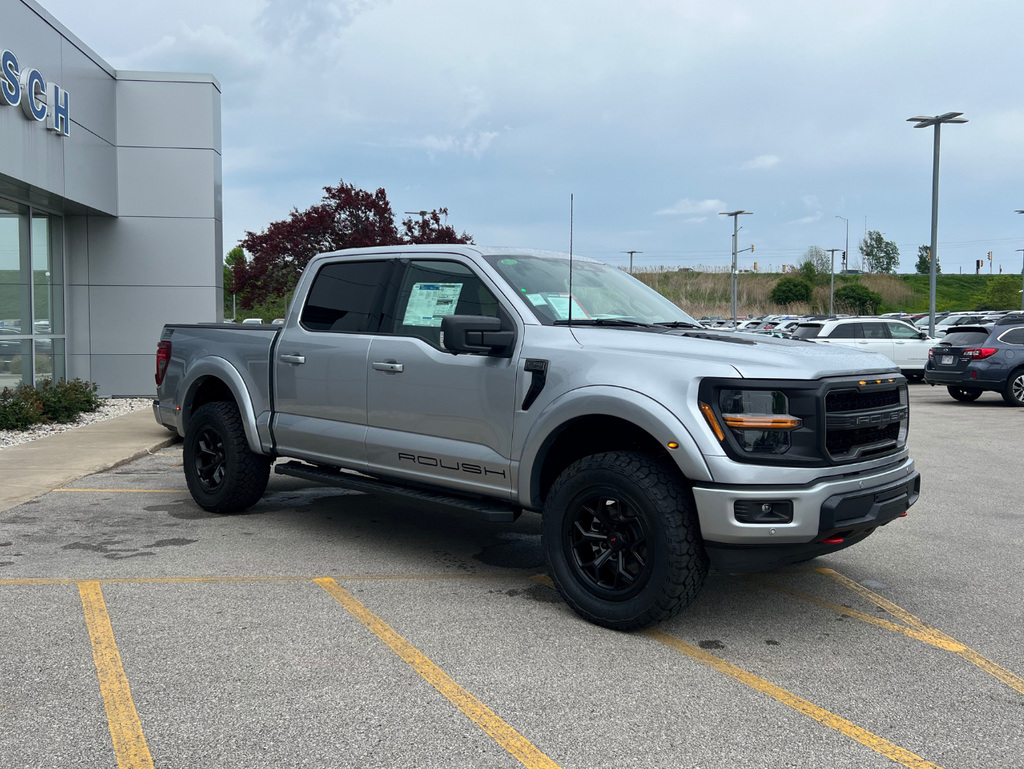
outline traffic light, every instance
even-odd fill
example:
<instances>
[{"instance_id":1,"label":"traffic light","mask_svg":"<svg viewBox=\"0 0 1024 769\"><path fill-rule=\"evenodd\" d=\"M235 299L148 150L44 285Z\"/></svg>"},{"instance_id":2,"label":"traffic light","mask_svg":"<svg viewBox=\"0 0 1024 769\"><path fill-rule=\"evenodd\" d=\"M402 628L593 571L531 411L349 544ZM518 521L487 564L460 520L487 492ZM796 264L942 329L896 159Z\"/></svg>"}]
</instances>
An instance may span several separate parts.
<instances>
[{"instance_id":1,"label":"traffic light","mask_svg":"<svg viewBox=\"0 0 1024 769\"><path fill-rule=\"evenodd\" d=\"M993 258L993 252L991 251L989 251L987 255L988 260L991 262Z\"/></svg>"},{"instance_id":2,"label":"traffic light","mask_svg":"<svg viewBox=\"0 0 1024 769\"><path fill-rule=\"evenodd\" d=\"M755 272L757 271L758 267L758 265L756 261L753 264L753 268Z\"/></svg>"},{"instance_id":3,"label":"traffic light","mask_svg":"<svg viewBox=\"0 0 1024 769\"><path fill-rule=\"evenodd\" d=\"M976 274L979 274L983 264L983 260L978 259L980 260L976 260Z\"/></svg>"},{"instance_id":4,"label":"traffic light","mask_svg":"<svg viewBox=\"0 0 1024 769\"><path fill-rule=\"evenodd\" d=\"M754 245L752 244L750 248L752 254L754 251Z\"/></svg>"}]
</instances>

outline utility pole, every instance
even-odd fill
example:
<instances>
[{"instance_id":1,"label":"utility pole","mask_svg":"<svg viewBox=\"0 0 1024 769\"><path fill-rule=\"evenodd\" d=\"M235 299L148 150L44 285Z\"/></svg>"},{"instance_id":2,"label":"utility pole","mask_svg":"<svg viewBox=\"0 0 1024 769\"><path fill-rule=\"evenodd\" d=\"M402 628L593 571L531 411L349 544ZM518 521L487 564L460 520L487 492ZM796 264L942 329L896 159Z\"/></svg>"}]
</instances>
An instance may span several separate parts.
<instances>
[{"instance_id":1,"label":"utility pole","mask_svg":"<svg viewBox=\"0 0 1024 769\"><path fill-rule=\"evenodd\" d=\"M830 252L831 261L831 265L830 269L831 275L830 301L829 310L829 315L834 315L834 261L835 259L834 254L838 251L843 251L843 249L834 248L832 249L825 249Z\"/></svg>"},{"instance_id":2,"label":"utility pole","mask_svg":"<svg viewBox=\"0 0 1024 769\"><path fill-rule=\"evenodd\" d=\"M630 258L629 267L629 274L633 276L633 255L639 253L643 253L642 251L632 250L627 251L620 252L622 253L629 254Z\"/></svg>"},{"instance_id":3,"label":"utility pole","mask_svg":"<svg viewBox=\"0 0 1024 769\"><path fill-rule=\"evenodd\" d=\"M732 298L731 306L733 323L735 328L737 316L738 274L737 252L738 220L738 215L752 215L752 212L747 212L743 210L737 210L730 212L720 212L720 215L731 216L734 220L734 232L732 238L731 288Z\"/></svg>"},{"instance_id":4,"label":"utility pole","mask_svg":"<svg viewBox=\"0 0 1024 769\"><path fill-rule=\"evenodd\" d=\"M931 234L930 253L930 268L929 329L929 337L935 337L936 272L937 256L938 197L939 185L940 129L942 123L967 123L967 119L962 118L960 112L949 112L935 116L921 116L910 118L907 122L916 122L915 128L924 128L934 126L932 201Z\"/></svg>"}]
</instances>

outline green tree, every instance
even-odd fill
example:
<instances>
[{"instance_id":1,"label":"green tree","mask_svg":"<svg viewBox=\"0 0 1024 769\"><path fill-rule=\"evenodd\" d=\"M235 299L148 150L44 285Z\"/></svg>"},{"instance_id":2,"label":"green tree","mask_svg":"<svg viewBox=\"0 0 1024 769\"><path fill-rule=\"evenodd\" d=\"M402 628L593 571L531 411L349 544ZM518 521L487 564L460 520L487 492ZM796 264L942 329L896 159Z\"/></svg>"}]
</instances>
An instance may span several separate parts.
<instances>
[{"instance_id":1,"label":"green tree","mask_svg":"<svg viewBox=\"0 0 1024 769\"><path fill-rule=\"evenodd\" d=\"M1022 283L1020 278L1013 276L999 276L990 282L986 302L987 308L995 310L1007 310L1020 309L1022 305L1021 291Z\"/></svg>"},{"instance_id":2,"label":"green tree","mask_svg":"<svg viewBox=\"0 0 1024 769\"><path fill-rule=\"evenodd\" d=\"M919 248L918 258L915 267L916 274L930 274L930 246L922 244ZM936 274L941 274L941 266L938 260L936 262Z\"/></svg>"},{"instance_id":3,"label":"green tree","mask_svg":"<svg viewBox=\"0 0 1024 769\"><path fill-rule=\"evenodd\" d=\"M863 258L864 269L869 272L884 274L896 274L896 268L899 264L899 251L895 242L885 240L879 231L873 230L861 242L859 248Z\"/></svg>"},{"instance_id":4,"label":"green tree","mask_svg":"<svg viewBox=\"0 0 1024 769\"><path fill-rule=\"evenodd\" d=\"M824 282L831 272L831 262L829 252L817 246L811 246L802 256L797 270L803 278L813 285Z\"/></svg>"},{"instance_id":5,"label":"green tree","mask_svg":"<svg viewBox=\"0 0 1024 769\"><path fill-rule=\"evenodd\" d=\"M862 284L858 283L850 283L836 290L834 296L835 304L855 314L862 315L871 315L877 313L882 303L882 298L879 294L872 291Z\"/></svg>"},{"instance_id":6,"label":"green tree","mask_svg":"<svg viewBox=\"0 0 1024 769\"><path fill-rule=\"evenodd\" d=\"M809 282L801 278L783 277L776 283L771 292L769 298L771 302L781 305L787 305L799 302L810 302L812 294L812 287Z\"/></svg>"},{"instance_id":7,"label":"green tree","mask_svg":"<svg viewBox=\"0 0 1024 769\"><path fill-rule=\"evenodd\" d=\"M245 262L245 254L241 247L235 246L224 256L223 275L224 317L226 318L231 317L233 306L232 298L233 282L233 269L236 264Z\"/></svg>"}]
</instances>

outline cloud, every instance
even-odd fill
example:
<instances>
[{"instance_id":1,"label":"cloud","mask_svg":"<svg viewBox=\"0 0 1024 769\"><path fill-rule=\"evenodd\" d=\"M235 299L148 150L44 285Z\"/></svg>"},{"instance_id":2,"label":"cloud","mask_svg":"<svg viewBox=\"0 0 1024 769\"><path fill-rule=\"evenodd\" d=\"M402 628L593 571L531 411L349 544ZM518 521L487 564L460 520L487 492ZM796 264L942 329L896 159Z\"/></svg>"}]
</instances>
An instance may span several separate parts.
<instances>
[{"instance_id":1,"label":"cloud","mask_svg":"<svg viewBox=\"0 0 1024 769\"><path fill-rule=\"evenodd\" d=\"M418 147L426 150L431 157L443 153L452 153L458 155L470 155L479 159L498 135L498 132L488 131L472 132L463 137L459 138L448 135L440 137L432 135L402 143L401 146Z\"/></svg>"},{"instance_id":2,"label":"cloud","mask_svg":"<svg viewBox=\"0 0 1024 769\"><path fill-rule=\"evenodd\" d=\"M305 47L325 36L337 35L338 30L351 26L355 20L378 4L375 0L269 0L259 17L256 26L264 37L273 44L291 47Z\"/></svg>"},{"instance_id":3,"label":"cloud","mask_svg":"<svg viewBox=\"0 0 1024 769\"><path fill-rule=\"evenodd\" d=\"M707 217L705 215L700 217L691 217L686 219L685 221L691 223L698 223L706 221Z\"/></svg>"},{"instance_id":4,"label":"cloud","mask_svg":"<svg viewBox=\"0 0 1024 769\"><path fill-rule=\"evenodd\" d=\"M726 204L722 201L717 199L695 200L684 198L672 206L656 211L656 215L679 215L688 214L695 215L720 212L726 208Z\"/></svg>"},{"instance_id":5,"label":"cloud","mask_svg":"<svg viewBox=\"0 0 1024 769\"><path fill-rule=\"evenodd\" d=\"M778 164L781 158L775 155L765 154L767 155L761 155L741 165L741 170L763 170L771 168Z\"/></svg>"},{"instance_id":6,"label":"cloud","mask_svg":"<svg viewBox=\"0 0 1024 769\"><path fill-rule=\"evenodd\" d=\"M814 214L787 222L787 225L799 225L812 223L821 220L823 215L821 211L819 211Z\"/></svg>"}]
</instances>

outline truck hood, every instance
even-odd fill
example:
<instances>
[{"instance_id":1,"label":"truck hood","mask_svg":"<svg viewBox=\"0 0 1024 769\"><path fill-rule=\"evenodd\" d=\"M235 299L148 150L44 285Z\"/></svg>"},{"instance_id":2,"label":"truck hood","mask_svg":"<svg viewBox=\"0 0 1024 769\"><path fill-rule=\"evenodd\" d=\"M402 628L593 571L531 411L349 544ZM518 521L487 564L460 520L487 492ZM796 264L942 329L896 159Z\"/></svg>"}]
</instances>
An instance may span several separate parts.
<instances>
[{"instance_id":1,"label":"truck hood","mask_svg":"<svg viewBox=\"0 0 1024 769\"><path fill-rule=\"evenodd\" d=\"M690 361L699 360L731 366L744 378L763 379L817 379L826 377L863 375L869 373L898 373L899 369L887 356L834 345L825 345L807 341L776 338L765 335L680 329L662 333L616 328L573 327L572 332L581 345L591 351L605 350L631 354L661 355Z\"/></svg>"}]
</instances>

